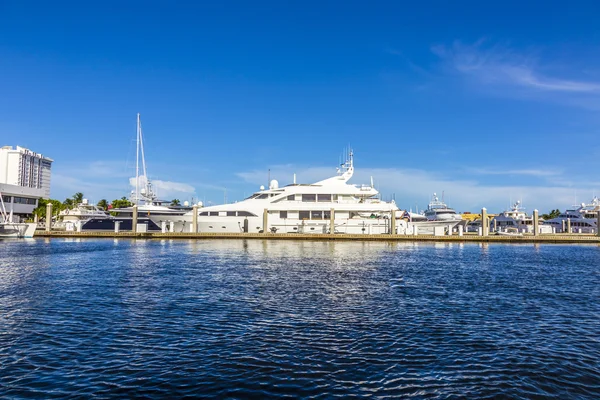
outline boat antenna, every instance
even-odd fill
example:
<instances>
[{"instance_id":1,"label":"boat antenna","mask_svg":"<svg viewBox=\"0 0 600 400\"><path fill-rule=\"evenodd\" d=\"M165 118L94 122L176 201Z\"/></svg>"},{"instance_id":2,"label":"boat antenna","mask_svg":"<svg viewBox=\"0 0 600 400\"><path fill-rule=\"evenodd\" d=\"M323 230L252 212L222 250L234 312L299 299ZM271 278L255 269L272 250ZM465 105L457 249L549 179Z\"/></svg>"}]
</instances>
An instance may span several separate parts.
<instances>
[{"instance_id":1,"label":"boat antenna","mask_svg":"<svg viewBox=\"0 0 600 400\"><path fill-rule=\"evenodd\" d=\"M140 113L137 113L137 122L136 139L137 137L136 144L136 177L135 198L135 204L137 204L139 197L139 154L140 132Z\"/></svg>"},{"instance_id":2,"label":"boat antenna","mask_svg":"<svg viewBox=\"0 0 600 400\"><path fill-rule=\"evenodd\" d=\"M267 188L270 188L270 180L271 182L270 173L270 167L268 170L268 177Z\"/></svg>"}]
</instances>

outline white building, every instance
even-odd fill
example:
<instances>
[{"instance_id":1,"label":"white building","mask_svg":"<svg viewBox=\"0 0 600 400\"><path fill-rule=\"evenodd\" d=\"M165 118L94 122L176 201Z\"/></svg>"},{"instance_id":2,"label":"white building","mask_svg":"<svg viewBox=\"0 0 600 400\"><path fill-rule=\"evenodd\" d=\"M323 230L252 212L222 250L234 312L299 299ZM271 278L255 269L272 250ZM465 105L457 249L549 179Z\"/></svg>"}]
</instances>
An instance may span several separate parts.
<instances>
[{"instance_id":1,"label":"white building","mask_svg":"<svg viewBox=\"0 0 600 400\"><path fill-rule=\"evenodd\" d=\"M19 146L15 149L11 146L5 146L0 148L0 191L5 208L8 213L12 212L15 215L22 215L31 214L33 210L37 205L38 198L50 198L51 166L53 160L40 154Z\"/></svg>"}]
</instances>

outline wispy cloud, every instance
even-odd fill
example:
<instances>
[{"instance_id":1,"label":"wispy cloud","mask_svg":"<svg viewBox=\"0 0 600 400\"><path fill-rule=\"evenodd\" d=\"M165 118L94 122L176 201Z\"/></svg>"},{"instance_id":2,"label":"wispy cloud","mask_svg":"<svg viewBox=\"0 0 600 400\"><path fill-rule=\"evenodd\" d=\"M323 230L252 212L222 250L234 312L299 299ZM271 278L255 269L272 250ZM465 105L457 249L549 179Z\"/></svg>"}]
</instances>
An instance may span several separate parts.
<instances>
[{"instance_id":1,"label":"wispy cloud","mask_svg":"<svg viewBox=\"0 0 600 400\"><path fill-rule=\"evenodd\" d=\"M438 56L450 69L481 84L492 86L501 86L514 89L520 89L540 93L552 93L568 95L591 95L595 97L600 95L600 82L592 81L572 77L578 75L573 71L569 71L568 76L555 76L549 72L552 68L552 63L542 62L538 52L534 51L524 52L518 52L505 45L491 44L487 41L482 39L473 44L467 44L457 41L450 46L438 45L432 47L432 52Z\"/></svg>"},{"instance_id":2,"label":"wispy cloud","mask_svg":"<svg viewBox=\"0 0 600 400\"><path fill-rule=\"evenodd\" d=\"M480 168L467 168L466 171L477 175L508 175L506 176L515 175L523 176L542 177L553 177L561 175L563 172L562 170L548 169L502 169Z\"/></svg>"},{"instance_id":3,"label":"wispy cloud","mask_svg":"<svg viewBox=\"0 0 600 400\"><path fill-rule=\"evenodd\" d=\"M52 197L60 199L67 198L77 192L81 192L92 201L96 202L102 198L110 200L123 197L129 197L130 192L135 186L135 177L131 177L132 171L127 169L122 163L110 161L97 161L58 165L54 167L51 179ZM152 183L158 195L162 198L180 197L186 199L195 194L195 189L193 185L187 183L158 179L152 179ZM142 184L146 181L143 175L140 180Z\"/></svg>"}]
</instances>

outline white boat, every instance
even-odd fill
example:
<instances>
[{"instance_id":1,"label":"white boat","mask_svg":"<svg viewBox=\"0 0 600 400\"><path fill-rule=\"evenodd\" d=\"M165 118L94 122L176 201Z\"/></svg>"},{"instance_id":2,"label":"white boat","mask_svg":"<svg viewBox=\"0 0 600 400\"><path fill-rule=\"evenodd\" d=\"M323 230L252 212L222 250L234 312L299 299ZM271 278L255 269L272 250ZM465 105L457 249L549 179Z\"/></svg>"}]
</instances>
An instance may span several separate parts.
<instances>
[{"instance_id":1,"label":"white boat","mask_svg":"<svg viewBox=\"0 0 600 400\"><path fill-rule=\"evenodd\" d=\"M599 228L597 224L597 214L600 210L600 200L595 196L591 203L587 204L583 203L575 209L566 210L557 217L546 221L545 220L543 225L552 226L557 233L566 232L570 224L572 234L573 233L597 233Z\"/></svg>"},{"instance_id":2,"label":"white boat","mask_svg":"<svg viewBox=\"0 0 600 400\"><path fill-rule=\"evenodd\" d=\"M371 185L352 185L347 183L354 174L353 153L349 152L347 161L340 165L336 176L311 184L297 184L294 179L293 183L283 187L275 180L270 181L268 189L261 185L260 190L244 200L236 203L204 207L198 211L198 232L263 232L266 228L268 232L287 233L329 233L333 217L334 233L388 233L391 228L390 217L392 210L398 210L396 203L382 201L379 197L379 192ZM190 212L175 221L175 232L190 232L194 212Z\"/></svg>"},{"instance_id":3,"label":"white boat","mask_svg":"<svg viewBox=\"0 0 600 400\"><path fill-rule=\"evenodd\" d=\"M82 227L90 220L96 218L111 218L109 214L98 206L89 203L87 199L83 199L82 203L78 204L70 209L62 210L58 215L58 219L54 227L60 229L64 229L68 231L72 231L77 230L78 226Z\"/></svg>"},{"instance_id":4,"label":"white boat","mask_svg":"<svg viewBox=\"0 0 600 400\"><path fill-rule=\"evenodd\" d=\"M462 219L461 215L457 214L455 210L447 206L447 204L439 200L436 193L433 193L432 199L428 205L428 208L424 211L423 215L430 221L461 221Z\"/></svg>"},{"instance_id":5,"label":"white boat","mask_svg":"<svg viewBox=\"0 0 600 400\"><path fill-rule=\"evenodd\" d=\"M526 232L533 233L533 217L528 215L527 214L520 201L516 201L509 210L505 210L493 218L490 222L490 228L492 232L501 232L512 231L514 227L518 233Z\"/></svg>"},{"instance_id":6,"label":"white boat","mask_svg":"<svg viewBox=\"0 0 600 400\"><path fill-rule=\"evenodd\" d=\"M299 184L295 182L280 188L277 180L272 180L267 188L261 186L260 190L244 200L236 203L205 207L199 210L197 220L199 232L227 233L232 232L262 232L285 233L331 233L331 223L333 219L334 233L369 234L378 234L391 233L392 225L391 220L392 210L396 212L396 233L406 233L411 223L402 219L402 214L394 201L388 202L381 200L378 192L373 185L353 185L348 183L354 173L353 153L349 152L347 161L341 164L335 176L315 183L307 184ZM192 231L193 212L189 212L174 221L174 232L188 232ZM159 220L151 216L154 222Z\"/></svg>"},{"instance_id":7,"label":"white boat","mask_svg":"<svg viewBox=\"0 0 600 400\"><path fill-rule=\"evenodd\" d=\"M167 201L159 200L155 192L152 184L147 174L143 141L143 136L140 115L138 112L137 117L136 162L136 181L135 190L131 192L130 199L131 203L138 206L138 216L173 216L182 215L191 210L186 201L183 206L173 206ZM131 206L126 208L113 209L109 210L121 217L132 217L133 211ZM140 161L141 159L142 175L140 175Z\"/></svg>"},{"instance_id":8,"label":"white boat","mask_svg":"<svg viewBox=\"0 0 600 400\"><path fill-rule=\"evenodd\" d=\"M160 221L165 220L169 221L190 211L192 208L185 201L183 206L173 206L167 201L159 200L155 192L152 184L147 174L143 142L143 136L140 115L138 112L137 117L136 144L136 169L135 188L130 195L130 203L137 205L138 217L138 223L147 224L146 230L151 231L155 231L160 230ZM84 224L82 230L113 230L118 221L121 230L131 230L134 208L132 207L112 208L108 210L112 215L107 214L95 216ZM157 223L150 219L151 216L157 219ZM140 165L141 163L141 174L140 176Z\"/></svg>"},{"instance_id":9,"label":"white boat","mask_svg":"<svg viewBox=\"0 0 600 400\"><path fill-rule=\"evenodd\" d=\"M12 213L8 214L6 210L2 195L0 192L0 238L32 238L38 225L35 223L15 222Z\"/></svg>"}]
</instances>

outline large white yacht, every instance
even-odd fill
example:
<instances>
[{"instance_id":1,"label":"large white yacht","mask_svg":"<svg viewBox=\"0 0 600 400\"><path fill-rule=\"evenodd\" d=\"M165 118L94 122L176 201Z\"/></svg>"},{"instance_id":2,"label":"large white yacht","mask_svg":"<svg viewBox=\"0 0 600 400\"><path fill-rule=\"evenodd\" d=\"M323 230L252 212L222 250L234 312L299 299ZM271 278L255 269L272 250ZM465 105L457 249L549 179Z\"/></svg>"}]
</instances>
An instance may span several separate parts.
<instances>
[{"instance_id":1,"label":"large white yacht","mask_svg":"<svg viewBox=\"0 0 600 400\"><path fill-rule=\"evenodd\" d=\"M509 210L506 210L494 217L490 222L490 229L494 232L508 232L515 231L518 233L529 232L529 233L533 232L533 217L528 215L522 206L521 201L516 201Z\"/></svg>"},{"instance_id":2,"label":"large white yacht","mask_svg":"<svg viewBox=\"0 0 600 400\"><path fill-rule=\"evenodd\" d=\"M280 188L276 180L271 181L268 188L261 187L259 191L241 202L205 207L198 211L198 232L255 232L304 233L329 233L332 217L334 222L334 232L343 233L389 233L391 228L390 218L392 210L398 210L396 203L382 201L379 197L379 192L371 185L353 185L347 183L354 174L353 153L349 152L347 161L340 165L335 176L312 184L300 184L294 183ZM175 220L174 230L180 232L190 232L193 219L193 211ZM407 224L403 221L397 221L399 225Z\"/></svg>"},{"instance_id":3,"label":"large white yacht","mask_svg":"<svg viewBox=\"0 0 600 400\"><path fill-rule=\"evenodd\" d=\"M440 201L436 193L434 193L428 207L423 214L429 221L461 221L462 219L461 215L457 214L455 210L447 206L447 204L442 201Z\"/></svg>"},{"instance_id":4,"label":"large white yacht","mask_svg":"<svg viewBox=\"0 0 600 400\"><path fill-rule=\"evenodd\" d=\"M544 224L554 227L556 232L566 232L570 223L572 233L597 233L599 228L597 225L597 216L600 211L600 200L595 196L590 204L583 203L575 208L567 210L559 215L558 217L545 221Z\"/></svg>"}]
</instances>

